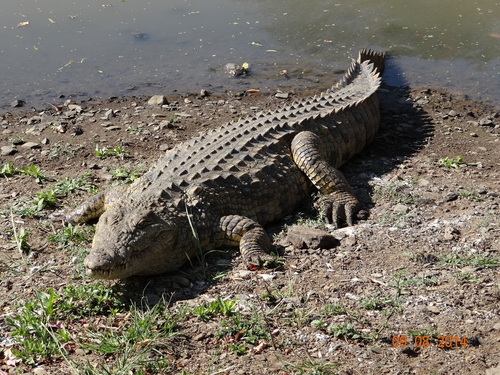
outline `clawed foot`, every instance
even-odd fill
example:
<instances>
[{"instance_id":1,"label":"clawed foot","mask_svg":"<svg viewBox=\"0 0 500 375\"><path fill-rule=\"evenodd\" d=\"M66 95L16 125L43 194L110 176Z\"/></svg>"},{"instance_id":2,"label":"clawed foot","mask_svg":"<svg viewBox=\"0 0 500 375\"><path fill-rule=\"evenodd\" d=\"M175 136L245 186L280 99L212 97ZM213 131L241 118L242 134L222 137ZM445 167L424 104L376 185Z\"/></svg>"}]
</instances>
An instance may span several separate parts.
<instances>
[{"instance_id":1,"label":"clawed foot","mask_svg":"<svg viewBox=\"0 0 500 375\"><path fill-rule=\"evenodd\" d=\"M244 258L244 262L249 270L254 271L264 268L275 268L279 263L279 258L271 254L263 253L259 254L254 253Z\"/></svg>"},{"instance_id":2,"label":"clawed foot","mask_svg":"<svg viewBox=\"0 0 500 375\"><path fill-rule=\"evenodd\" d=\"M354 196L349 193L341 192L342 193L332 194L321 197L317 204L323 218L327 224L331 224L338 228L342 222L351 227L354 223L355 219L365 219L368 215L367 211L361 209L361 204Z\"/></svg>"}]
</instances>

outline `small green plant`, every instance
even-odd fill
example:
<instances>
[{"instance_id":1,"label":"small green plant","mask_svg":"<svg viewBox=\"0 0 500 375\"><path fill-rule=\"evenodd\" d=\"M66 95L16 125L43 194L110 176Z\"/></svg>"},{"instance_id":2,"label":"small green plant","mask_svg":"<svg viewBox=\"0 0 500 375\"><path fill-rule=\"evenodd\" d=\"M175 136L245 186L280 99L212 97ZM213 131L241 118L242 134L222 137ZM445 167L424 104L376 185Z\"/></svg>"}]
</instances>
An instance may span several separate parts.
<instances>
[{"instance_id":1,"label":"small green plant","mask_svg":"<svg viewBox=\"0 0 500 375\"><path fill-rule=\"evenodd\" d=\"M195 315L201 318L202 320L207 321L212 317L216 315L231 316L235 313L233 309L237 301L231 300L224 301L219 295L217 299L209 303L205 303L198 307L195 307L193 311Z\"/></svg>"},{"instance_id":2,"label":"small green plant","mask_svg":"<svg viewBox=\"0 0 500 375\"><path fill-rule=\"evenodd\" d=\"M20 173L22 172L19 169L15 168L13 164L10 162L6 162L8 163L3 164L1 168L0 169L0 175L4 177L10 177Z\"/></svg>"},{"instance_id":3,"label":"small green plant","mask_svg":"<svg viewBox=\"0 0 500 375\"><path fill-rule=\"evenodd\" d=\"M33 364L60 354L64 350L64 344L69 341L70 337L61 321L54 319L54 305L58 298L53 289L49 289L48 293L36 292L35 299L24 304L20 309L17 315L6 318L6 325L10 327L12 336L17 342L12 351L17 358L21 359L28 364Z\"/></svg>"},{"instance_id":4,"label":"small green plant","mask_svg":"<svg viewBox=\"0 0 500 375\"><path fill-rule=\"evenodd\" d=\"M67 357L65 344L73 339L67 331L65 327L71 323L70 319L81 318L87 318L94 315L106 313L116 316L119 307L124 305L110 288L99 283L94 284L67 287L57 293L52 287L45 292L36 291L34 299L17 305L16 312L5 320L12 337L16 342L12 350L13 354L27 364L33 364L48 360L57 356Z\"/></svg>"},{"instance_id":5,"label":"small green plant","mask_svg":"<svg viewBox=\"0 0 500 375\"><path fill-rule=\"evenodd\" d=\"M124 305L120 298L121 291L110 288L102 283L92 283L94 284L71 286L66 287L60 291L61 298L58 300L57 309L61 317L84 318L101 314L108 314L114 317L120 308Z\"/></svg>"},{"instance_id":6,"label":"small green plant","mask_svg":"<svg viewBox=\"0 0 500 375\"><path fill-rule=\"evenodd\" d=\"M149 132L148 130L144 130L138 127L134 126L130 126L126 128L127 133L128 133L132 135L136 135L149 134Z\"/></svg>"},{"instance_id":7,"label":"small green plant","mask_svg":"<svg viewBox=\"0 0 500 375\"><path fill-rule=\"evenodd\" d=\"M469 272L455 272L453 275L459 280L463 281L461 282L472 283L477 283L480 281L479 280L473 273Z\"/></svg>"},{"instance_id":8,"label":"small green plant","mask_svg":"<svg viewBox=\"0 0 500 375\"><path fill-rule=\"evenodd\" d=\"M438 160L438 165L445 167L456 169L460 169L460 165L476 166L480 164L481 163L466 163L461 156L458 156L454 159L446 157Z\"/></svg>"},{"instance_id":9,"label":"small green plant","mask_svg":"<svg viewBox=\"0 0 500 375\"><path fill-rule=\"evenodd\" d=\"M365 299L359 301L360 305L367 310L381 310L388 307L394 307L401 304L395 300L391 297L386 297L382 296L380 290L376 293L371 295Z\"/></svg>"},{"instance_id":10,"label":"small green plant","mask_svg":"<svg viewBox=\"0 0 500 375\"><path fill-rule=\"evenodd\" d=\"M67 143L64 144L59 141L51 146L48 156L49 159L63 159L68 160L76 156L76 151L83 147L79 145L77 146Z\"/></svg>"},{"instance_id":11,"label":"small green plant","mask_svg":"<svg viewBox=\"0 0 500 375\"><path fill-rule=\"evenodd\" d=\"M39 211L46 209L50 209L56 207L56 203L58 199L56 191L52 190L49 190L45 191L37 192L35 198L34 197L34 202L36 206Z\"/></svg>"},{"instance_id":12,"label":"small green plant","mask_svg":"<svg viewBox=\"0 0 500 375\"><path fill-rule=\"evenodd\" d=\"M340 303L328 303L322 306L322 312L323 314L328 316L343 315L347 313L347 309Z\"/></svg>"},{"instance_id":13,"label":"small green plant","mask_svg":"<svg viewBox=\"0 0 500 375\"><path fill-rule=\"evenodd\" d=\"M28 252L31 248L27 241L27 237L31 234L27 231L26 231L24 227L22 227L18 230L16 227L13 217L12 212L11 215L11 220L13 235L13 237L19 252L21 255Z\"/></svg>"},{"instance_id":14,"label":"small green plant","mask_svg":"<svg viewBox=\"0 0 500 375\"><path fill-rule=\"evenodd\" d=\"M125 181L125 183L131 183L144 174L145 170L144 165L134 166L127 164L118 167L110 171L111 175L116 179Z\"/></svg>"},{"instance_id":15,"label":"small green plant","mask_svg":"<svg viewBox=\"0 0 500 375\"><path fill-rule=\"evenodd\" d=\"M453 254L449 254L440 257L437 265L442 267L446 266L457 267L471 266L480 267L500 267L500 255L492 256L487 256L476 254L465 255Z\"/></svg>"},{"instance_id":16,"label":"small green plant","mask_svg":"<svg viewBox=\"0 0 500 375\"><path fill-rule=\"evenodd\" d=\"M363 337L362 333L355 328L351 323L345 323L335 324L331 323L327 328L327 332L335 337L339 338L343 338L357 340L362 339Z\"/></svg>"},{"instance_id":17,"label":"small green plant","mask_svg":"<svg viewBox=\"0 0 500 375\"><path fill-rule=\"evenodd\" d=\"M256 345L262 340L268 342L272 340L267 323L262 315L259 311L255 311L248 315L244 315L240 313L236 313L220 323L221 327L216 333L215 336L230 343L229 349L238 355L246 353L250 347L248 345Z\"/></svg>"},{"instance_id":18,"label":"small green plant","mask_svg":"<svg viewBox=\"0 0 500 375\"><path fill-rule=\"evenodd\" d=\"M110 149L104 148L100 148L98 144L96 144L96 147L94 152L97 157L101 159L105 159L111 157L117 157L123 159L130 156L128 152L127 152L120 146L116 146Z\"/></svg>"},{"instance_id":19,"label":"small green plant","mask_svg":"<svg viewBox=\"0 0 500 375\"><path fill-rule=\"evenodd\" d=\"M171 116L166 119L173 124L178 123L182 122L181 121L181 118L178 116Z\"/></svg>"},{"instance_id":20,"label":"small green plant","mask_svg":"<svg viewBox=\"0 0 500 375\"><path fill-rule=\"evenodd\" d=\"M80 176L76 178L66 178L61 181L57 182L53 188L56 192L58 197L61 198L66 197L66 196L79 190L86 191L93 193L95 192L95 185L91 181L91 173L85 172Z\"/></svg>"},{"instance_id":21,"label":"small green plant","mask_svg":"<svg viewBox=\"0 0 500 375\"><path fill-rule=\"evenodd\" d=\"M17 145L25 143L24 142L24 138L22 136L18 135L9 140L13 145Z\"/></svg>"},{"instance_id":22,"label":"small green plant","mask_svg":"<svg viewBox=\"0 0 500 375\"><path fill-rule=\"evenodd\" d=\"M481 201L485 199L484 197L480 195L464 189L463 189L459 191L459 197L464 198L472 199L477 201Z\"/></svg>"},{"instance_id":23,"label":"small green plant","mask_svg":"<svg viewBox=\"0 0 500 375\"><path fill-rule=\"evenodd\" d=\"M24 167L22 167L19 169L27 175L27 176L35 178L36 182L39 183L42 181L47 179L47 178L39 167L32 164L29 165Z\"/></svg>"},{"instance_id":24,"label":"small green plant","mask_svg":"<svg viewBox=\"0 0 500 375\"><path fill-rule=\"evenodd\" d=\"M447 157L443 158L438 160L438 164L441 166L442 166L455 169L460 169L460 164L464 164L463 159L461 156L457 156L455 159L451 159Z\"/></svg>"},{"instance_id":25,"label":"small green plant","mask_svg":"<svg viewBox=\"0 0 500 375\"><path fill-rule=\"evenodd\" d=\"M74 226L70 223L60 229L57 233L48 236L49 240L58 244L57 247L59 248L63 248L67 246L71 243L80 243L86 241L90 241L89 234L83 229L84 227L78 225Z\"/></svg>"},{"instance_id":26,"label":"small green plant","mask_svg":"<svg viewBox=\"0 0 500 375\"><path fill-rule=\"evenodd\" d=\"M500 224L500 213L492 211L490 211L486 213L484 217L477 222L477 226L483 228L487 228L491 226L499 226Z\"/></svg>"},{"instance_id":27,"label":"small green plant","mask_svg":"<svg viewBox=\"0 0 500 375\"><path fill-rule=\"evenodd\" d=\"M406 205L413 204L417 205L422 203L422 199L413 189L413 181L396 180L392 181L386 185L379 185L375 186L373 195L373 199L375 202L384 199L388 200L395 203L408 204Z\"/></svg>"},{"instance_id":28,"label":"small green plant","mask_svg":"<svg viewBox=\"0 0 500 375\"><path fill-rule=\"evenodd\" d=\"M431 328L421 328L423 329L407 330L407 331L410 336L414 339L418 337L422 338L427 337L428 337L429 341L433 342L437 339L438 335L438 334L435 329Z\"/></svg>"},{"instance_id":29,"label":"small green plant","mask_svg":"<svg viewBox=\"0 0 500 375\"><path fill-rule=\"evenodd\" d=\"M159 303L151 308L144 306L139 307L132 305L130 309L130 313L125 316L117 315L112 318L111 324L118 324L119 329L111 330L90 329L87 333L89 340L81 343L82 346L88 348L97 353L108 355L117 353L132 352L139 351L142 356L135 358L139 362L145 362L147 358L146 353L142 349L147 348L151 349L153 345L159 345L175 334L175 329L178 320L176 316L172 315L167 312L164 303Z\"/></svg>"}]
</instances>

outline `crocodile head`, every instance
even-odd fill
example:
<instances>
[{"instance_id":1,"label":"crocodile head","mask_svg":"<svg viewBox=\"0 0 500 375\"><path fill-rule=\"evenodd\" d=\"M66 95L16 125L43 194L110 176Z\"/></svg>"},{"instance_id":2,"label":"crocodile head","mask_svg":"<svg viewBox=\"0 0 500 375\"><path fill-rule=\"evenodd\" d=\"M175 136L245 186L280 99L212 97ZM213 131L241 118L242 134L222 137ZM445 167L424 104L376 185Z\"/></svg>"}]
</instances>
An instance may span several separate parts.
<instances>
[{"instance_id":1,"label":"crocodile head","mask_svg":"<svg viewBox=\"0 0 500 375\"><path fill-rule=\"evenodd\" d=\"M129 202L128 206L122 203L114 204L102 214L97 224L91 251L84 261L87 275L100 279L112 279L125 278L133 275L165 273L176 269L186 261L186 257L182 249L177 249L178 225L161 210L156 211L150 207L146 208L139 208Z\"/></svg>"}]
</instances>

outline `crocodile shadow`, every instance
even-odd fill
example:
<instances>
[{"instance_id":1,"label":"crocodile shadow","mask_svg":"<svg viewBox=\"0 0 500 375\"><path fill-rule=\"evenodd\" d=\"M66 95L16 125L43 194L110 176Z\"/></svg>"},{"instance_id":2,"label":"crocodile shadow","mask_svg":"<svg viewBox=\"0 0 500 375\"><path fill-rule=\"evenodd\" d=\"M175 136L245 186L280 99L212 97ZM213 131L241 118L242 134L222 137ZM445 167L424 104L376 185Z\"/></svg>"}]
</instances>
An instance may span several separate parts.
<instances>
[{"instance_id":1,"label":"crocodile shadow","mask_svg":"<svg viewBox=\"0 0 500 375\"><path fill-rule=\"evenodd\" d=\"M366 208L370 209L375 205L372 199L373 193L373 187L370 183L374 178L378 178L395 169L425 146L429 138L433 136L434 126L429 116L412 98L412 91L404 79L401 71L394 60L386 59L386 66L383 77L391 76L391 82L396 82L398 86L390 86L384 83L378 93L380 104L380 110L381 118L379 131L373 142L358 155L342 166L341 170L349 181L355 192Z\"/></svg>"}]
</instances>

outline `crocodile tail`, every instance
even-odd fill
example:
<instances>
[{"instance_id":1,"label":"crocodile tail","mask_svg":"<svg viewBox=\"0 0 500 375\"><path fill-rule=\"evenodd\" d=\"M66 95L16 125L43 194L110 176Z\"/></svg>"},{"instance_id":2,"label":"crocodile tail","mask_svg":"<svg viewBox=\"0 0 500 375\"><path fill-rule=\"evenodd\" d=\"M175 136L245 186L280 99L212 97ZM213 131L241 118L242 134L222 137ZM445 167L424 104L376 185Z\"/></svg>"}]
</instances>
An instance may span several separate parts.
<instances>
[{"instance_id":1,"label":"crocodile tail","mask_svg":"<svg viewBox=\"0 0 500 375\"><path fill-rule=\"evenodd\" d=\"M382 52L374 51L370 49L362 49L359 54L357 61L361 64L362 62L367 61L373 64L380 77L383 73L385 64L386 53Z\"/></svg>"}]
</instances>

